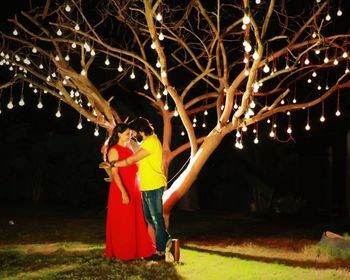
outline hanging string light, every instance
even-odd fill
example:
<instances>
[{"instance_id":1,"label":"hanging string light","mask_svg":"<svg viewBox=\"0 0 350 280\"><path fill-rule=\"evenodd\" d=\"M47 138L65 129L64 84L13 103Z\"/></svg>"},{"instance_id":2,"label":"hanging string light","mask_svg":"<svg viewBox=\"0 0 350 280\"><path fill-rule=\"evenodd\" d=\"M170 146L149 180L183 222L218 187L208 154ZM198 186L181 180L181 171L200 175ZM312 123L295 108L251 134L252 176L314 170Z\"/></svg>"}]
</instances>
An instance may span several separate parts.
<instances>
[{"instance_id":1,"label":"hanging string light","mask_svg":"<svg viewBox=\"0 0 350 280\"><path fill-rule=\"evenodd\" d=\"M65 11L68 12L72 11L71 10L71 8L69 4L68 3L65 7Z\"/></svg>"},{"instance_id":2,"label":"hanging string light","mask_svg":"<svg viewBox=\"0 0 350 280\"><path fill-rule=\"evenodd\" d=\"M130 75L130 79L135 79L136 75L135 74L134 67L132 67L132 71Z\"/></svg>"},{"instance_id":3,"label":"hanging string light","mask_svg":"<svg viewBox=\"0 0 350 280\"><path fill-rule=\"evenodd\" d=\"M341 115L340 108L340 95L339 90L338 88L337 97L337 109L335 113L335 114L337 117Z\"/></svg>"},{"instance_id":4,"label":"hanging string light","mask_svg":"<svg viewBox=\"0 0 350 280\"><path fill-rule=\"evenodd\" d=\"M324 109L324 101L322 101L322 110L320 120L321 122L325 122Z\"/></svg>"},{"instance_id":5,"label":"hanging string light","mask_svg":"<svg viewBox=\"0 0 350 280\"><path fill-rule=\"evenodd\" d=\"M39 95L37 106L38 109L42 109L43 108L42 97L42 92L40 92Z\"/></svg>"},{"instance_id":6,"label":"hanging string light","mask_svg":"<svg viewBox=\"0 0 350 280\"><path fill-rule=\"evenodd\" d=\"M310 125L309 116L309 106L307 109L307 119L305 127L305 130L309 131L311 129Z\"/></svg>"},{"instance_id":7,"label":"hanging string light","mask_svg":"<svg viewBox=\"0 0 350 280\"><path fill-rule=\"evenodd\" d=\"M94 136L97 136L95 137L99 136L99 127L97 123L96 122L96 126L94 132Z\"/></svg>"},{"instance_id":8,"label":"hanging string light","mask_svg":"<svg viewBox=\"0 0 350 280\"><path fill-rule=\"evenodd\" d=\"M77 129L80 130L83 128L82 121L82 117L80 113L79 117L78 126L77 124Z\"/></svg>"},{"instance_id":9,"label":"hanging string light","mask_svg":"<svg viewBox=\"0 0 350 280\"><path fill-rule=\"evenodd\" d=\"M7 108L11 110L11 108L12 110L14 106L13 103L13 88L11 84L10 89L10 95L9 102L7 104Z\"/></svg>"},{"instance_id":10,"label":"hanging string light","mask_svg":"<svg viewBox=\"0 0 350 280\"><path fill-rule=\"evenodd\" d=\"M61 99L58 99L58 103L57 110L55 116L58 118L62 117L61 116Z\"/></svg>"},{"instance_id":11,"label":"hanging string light","mask_svg":"<svg viewBox=\"0 0 350 280\"><path fill-rule=\"evenodd\" d=\"M22 82L21 87L21 91L19 103L18 103L21 107L25 105L24 96L24 82Z\"/></svg>"},{"instance_id":12,"label":"hanging string light","mask_svg":"<svg viewBox=\"0 0 350 280\"><path fill-rule=\"evenodd\" d=\"M287 132L289 135L292 133L291 116L289 113L289 118Z\"/></svg>"},{"instance_id":13,"label":"hanging string light","mask_svg":"<svg viewBox=\"0 0 350 280\"><path fill-rule=\"evenodd\" d=\"M122 72L123 70L122 64L120 59L118 66L117 70L119 71L117 72Z\"/></svg>"},{"instance_id":14,"label":"hanging string light","mask_svg":"<svg viewBox=\"0 0 350 280\"><path fill-rule=\"evenodd\" d=\"M253 144L258 144L259 143L258 134L258 123L256 123L256 125L253 131L255 133L255 137L253 142L255 143Z\"/></svg>"}]
</instances>

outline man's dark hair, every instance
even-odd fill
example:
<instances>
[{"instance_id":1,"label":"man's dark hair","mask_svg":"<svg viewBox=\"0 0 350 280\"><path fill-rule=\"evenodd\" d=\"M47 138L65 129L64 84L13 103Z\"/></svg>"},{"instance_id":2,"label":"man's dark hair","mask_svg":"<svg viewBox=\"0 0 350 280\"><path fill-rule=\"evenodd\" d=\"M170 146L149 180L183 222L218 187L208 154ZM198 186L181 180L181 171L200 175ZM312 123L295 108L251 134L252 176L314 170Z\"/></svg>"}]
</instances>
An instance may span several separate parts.
<instances>
[{"instance_id":1,"label":"man's dark hair","mask_svg":"<svg viewBox=\"0 0 350 280\"><path fill-rule=\"evenodd\" d=\"M139 117L135 119L128 123L130 129L134 130L137 132L143 132L148 136L153 134L154 133L154 129L152 125L147 119L142 117Z\"/></svg>"}]
</instances>

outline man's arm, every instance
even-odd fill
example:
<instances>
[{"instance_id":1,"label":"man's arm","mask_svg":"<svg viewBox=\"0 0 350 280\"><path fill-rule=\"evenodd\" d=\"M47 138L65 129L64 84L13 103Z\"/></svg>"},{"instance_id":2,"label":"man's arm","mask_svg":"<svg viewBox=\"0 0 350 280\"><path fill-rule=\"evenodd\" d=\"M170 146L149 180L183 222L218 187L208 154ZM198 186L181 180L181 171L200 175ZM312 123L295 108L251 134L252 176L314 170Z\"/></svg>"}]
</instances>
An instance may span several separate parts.
<instances>
[{"instance_id":1,"label":"man's arm","mask_svg":"<svg viewBox=\"0 0 350 280\"><path fill-rule=\"evenodd\" d=\"M135 154L129 157L119 161L117 161L113 164L112 162L111 164L112 166L121 167L123 167L131 165L137 162L150 155L150 154L147 150L140 148Z\"/></svg>"}]
</instances>

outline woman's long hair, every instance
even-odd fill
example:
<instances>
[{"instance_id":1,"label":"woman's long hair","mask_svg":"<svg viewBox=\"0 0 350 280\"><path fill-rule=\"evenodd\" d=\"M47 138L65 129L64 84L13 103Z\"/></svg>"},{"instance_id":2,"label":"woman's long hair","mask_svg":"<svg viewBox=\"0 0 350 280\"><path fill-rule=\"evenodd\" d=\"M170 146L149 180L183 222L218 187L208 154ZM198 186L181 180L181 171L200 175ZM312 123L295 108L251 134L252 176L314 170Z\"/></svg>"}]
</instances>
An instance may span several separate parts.
<instances>
[{"instance_id":1,"label":"woman's long hair","mask_svg":"<svg viewBox=\"0 0 350 280\"><path fill-rule=\"evenodd\" d=\"M118 123L114 128L111 136L108 141L107 149L107 153L109 151L111 147L118 143L119 139L119 137L118 133L122 133L126 131L129 127L127 124L123 123Z\"/></svg>"}]
</instances>

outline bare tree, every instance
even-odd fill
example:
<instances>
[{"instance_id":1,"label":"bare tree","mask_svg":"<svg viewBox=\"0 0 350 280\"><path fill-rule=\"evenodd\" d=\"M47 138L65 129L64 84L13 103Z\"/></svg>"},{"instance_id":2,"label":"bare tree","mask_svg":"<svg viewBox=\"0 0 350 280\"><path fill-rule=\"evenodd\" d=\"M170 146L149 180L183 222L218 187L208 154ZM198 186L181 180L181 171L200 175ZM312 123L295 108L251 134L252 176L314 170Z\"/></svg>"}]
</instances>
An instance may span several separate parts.
<instances>
[{"instance_id":1,"label":"bare tree","mask_svg":"<svg viewBox=\"0 0 350 280\"><path fill-rule=\"evenodd\" d=\"M0 86L4 90L25 83L40 95L47 94L59 99L58 112L62 102L69 105L83 117L108 130L122 120L117 108L112 108L108 90L116 86L127 91L132 99L135 95L145 99L163 118L163 133L164 167L166 173L173 158L186 151L190 151L190 159L186 167L164 195L164 210L167 215L178 200L187 192L205 163L227 134L236 132L237 148L243 148L242 138L248 126L254 128L255 142L258 142L258 126L261 121L280 114L287 114L290 120L292 111L308 108L318 105L322 106L328 97L343 92L350 87L347 50L350 35L345 32L338 34L332 27L336 17L342 14L341 8L324 1L304 1L304 5L297 5L295 1L228 1L222 0L212 1L110 0L92 1L70 0L62 4L47 0L44 7L36 7L9 20L11 26L8 32L2 31L1 65L5 66L15 75ZM183 125L184 140L174 148L173 133L175 120ZM270 137L276 137L276 129L272 121ZM324 77L330 69L333 75L326 84ZM198 117L211 122L198 124ZM310 130L308 114L305 130ZM292 134L291 121L286 132ZM130 83L135 77L138 82Z\"/></svg>"}]
</instances>

